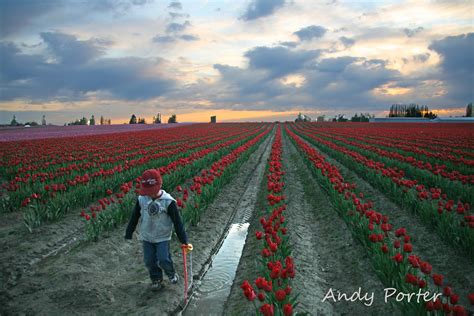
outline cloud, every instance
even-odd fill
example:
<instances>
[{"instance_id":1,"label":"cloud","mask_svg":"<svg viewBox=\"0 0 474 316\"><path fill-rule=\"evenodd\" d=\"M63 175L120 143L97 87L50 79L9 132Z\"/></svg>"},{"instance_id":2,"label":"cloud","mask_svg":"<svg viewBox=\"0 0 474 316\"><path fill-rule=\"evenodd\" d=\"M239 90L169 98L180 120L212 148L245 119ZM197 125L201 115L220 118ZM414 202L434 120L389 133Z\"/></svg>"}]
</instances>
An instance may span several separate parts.
<instances>
[{"instance_id":1,"label":"cloud","mask_svg":"<svg viewBox=\"0 0 474 316\"><path fill-rule=\"evenodd\" d=\"M178 1L172 1L168 6L169 9L182 10L182 4Z\"/></svg>"},{"instance_id":2,"label":"cloud","mask_svg":"<svg viewBox=\"0 0 474 316\"><path fill-rule=\"evenodd\" d=\"M184 34L179 37L179 38L186 41L198 41L199 39L199 37L194 35L186 34Z\"/></svg>"},{"instance_id":3,"label":"cloud","mask_svg":"<svg viewBox=\"0 0 474 316\"><path fill-rule=\"evenodd\" d=\"M173 36L164 35L166 36L158 35L156 35L156 36L152 38L152 42L157 43L172 43L176 41L176 38Z\"/></svg>"},{"instance_id":4,"label":"cloud","mask_svg":"<svg viewBox=\"0 0 474 316\"><path fill-rule=\"evenodd\" d=\"M298 42L290 41L286 41L284 42L283 42L278 43L282 46L288 47L290 48L294 48L298 46L299 44Z\"/></svg>"},{"instance_id":5,"label":"cloud","mask_svg":"<svg viewBox=\"0 0 474 316\"><path fill-rule=\"evenodd\" d=\"M181 23L173 22L167 25L166 31L164 31L168 34L173 33L178 33L182 32L192 24L188 21L183 22L185 23Z\"/></svg>"},{"instance_id":6,"label":"cloud","mask_svg":"<svg viewBox=\"0 0 474 316\"><path fill-rule=\"evenodd\" d=\"M78 40L76 36L57 32L43 32L39 34L43 40L47 45L49 49L58 60L59 61L66 64L82 64L98 57L104 54L106 46L110 45L112 43L106 40L94 39L86 40L84 41Z\"/></svg>"},{"instance_id":7,"label":"cloud","mask_svg":"<svg viewBox=\"0 0 474 316\"><path fill-rule=\"evenodd\" d=\"M355 40L354 39L343 36L339 38L339 39L343 45L347 48L353 46L355 44Z\"/></svg>"},{"instance_id":8,"label":"cloud","mask_svg":"<svg viewBox=\"0 0 474 316\"><path fill-rule=\"evenodd\" d=\"M414 29L404 28L403 31L406 35L408 37L412 37L416 35L418 33L424 30L424 28L422 27L418 27Z\"/></svg>"},{"instance_id":9,"label":"cloud","mask_svg":"<svg viewBox=\"0 0 474 316\"><path fill-rule=\"evenodd\" d=\"M303 28L293 33L294 34L302 41L306 41L310 40L314 38L320 38L324 36L324 35L327 31L327 29L321 26L312 25Z\"/></svg>"},{"instance_id":10,"label":"cloud","mask_svg":"<svg viewBox=\"0 0 474 316\"><path fill-rule=\"evenodd\" d=\"M429 48L437 53L441 56L441 61L439 66L441 71L440 79L444 81L448 86L448 95L456 101L464 103L472 102L474 98L474 55L473 51L474 43L474 33L469 33L456 36L449 36L439 40L433 41Z\"/></svg>"},{"instance_id":11,"label":"cloud","mask_svg":"<svg viewBox=\"0 0 474 316\"><path fill-rule=\"evenodd\" d=\"M89 94L94 93L105 94L113 98L128 100L144 100L160 96L175 87L175 82L153 72L153 69L163 68L164 60L158 59L132 57L116 58L103 58L92 48L92 53L86 49L72 37L62 35L68 40L59 42L66 46L79 47L78 54L72 54L69 47L63 47L55 52L61 57L59 62L49 62L44 55L31 55L23 54L19 48L11 43L1 43L0 48L1 57L8 63L1 70L2 93L0 97L1 100L12 100L16 99L42 101L55 100L70 101L87 99Z\"/></svg>"},{"instance_id":12,"label":"cloud","mask_svg":"<svg viewBox=\"0 0 474 316\"><path fill-rule=\"evenodd\" d=\"M185 13L169 12L169 14L172 19L185 18L189 18L190 16L190 15Z\"/></svg>"},{"instance_id":13,"label":"cloud","mask_svg":"<svg viewBox=\"0 0 474 316\"><path fill-rule=\"evenodd\" d=\"M297 71L305 66L305 64L313 60L320 55L320 50L305 50L293 51L285 47L279 46L277 47L256 47L251 50L246 52L244 56L248 58L250 67L256 69L263 69L269 72L272 77L280 77Z\"/></svg>"},{"instance_id":14,"label":"cloud","mask_svg":"<svg viewBox=\"0 0 474 316\"><path fill-rule=\"evenodd\" d=\"M61 0L41 1L15 0L2 0L0 3L0 21L0 36L3 37L14 33L30 25L30 23L36 18L45 15L50 11L62 5Z\"/></svg>"},{"instance_id":15,"label":"cloud","mask_svg":"<svg viewBox=\"0 0 474 316\"><path fill-rule=\"evenodd\" d=\"M241 17L244 21L248 21L255 20L262 17L268 16L274 13L278 9L284 6L286 0L252 0L247 7L245 13Z\"/></svg>"},{"instance_id":16,"label":"cloud","mask_svg":"<svg viewBox=\"0 0 474 316\"><path fill-rule=\"evenodd\" d=\"M418 54L413 56L413 60L416 62L423 63L427 61L430 57L431 55L429 53L426 53L422 54Z\"/></svg>"},{"instance_id":17,"label":"cloud","mask_svg":"<svg viewBox=\"0 0 474 316\"><path fill-rule=\"evenodd\" d=\"M63 16L66 19L71 16L78 17L86 17L90 15L99 13L108 14L112 13L114 17L122 16L129 13L134 6L142 6L154 1L152 0L85 0L69 2L61 0L33 1L28 0L2 0L0 3L0 37L4 38L7 36L16 34L25 29L30 27L36 21L55 14Z\"/></svg>"}]
</instances>

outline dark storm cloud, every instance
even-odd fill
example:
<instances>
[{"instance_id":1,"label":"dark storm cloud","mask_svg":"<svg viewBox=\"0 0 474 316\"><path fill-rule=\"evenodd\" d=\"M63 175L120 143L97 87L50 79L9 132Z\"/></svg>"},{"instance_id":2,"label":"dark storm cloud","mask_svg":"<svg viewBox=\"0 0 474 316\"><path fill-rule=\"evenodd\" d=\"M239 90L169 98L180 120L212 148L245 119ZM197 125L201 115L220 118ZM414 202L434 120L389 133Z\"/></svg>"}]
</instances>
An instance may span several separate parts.
<instances>
[{"instance_id":1,"label":"dark storm cloud","mask_svg":"<svg viewBox=\"0 0 474 316\"><path fill-rule=\"evenodd\" d=\"M344 46L346 47L350 47L354 45L355 44L355 40L354 39L343 36L339 38L339 39Z\"/></svg>"},{"instance_id":2,"label":"dark storm cloud","mask_svg":"<svg viewBox=\"0 0 474 316\"><path fill-rule=\"evenodd\" d=\"M104 54L106 46L110 45L112 43L107 41L98 39L85 40L78 40L76 36L57 32L56 33L50 32L43 32L39 34L43 40L47 45L49 49L60 62L66 64L82 64L98 57Z\"/></svg>"},{"instance_id":3,"label":"dark storm cloud","mask_svg":"<svg viewBox=\"0 0 474 316\"><path fill-rule=\"evenodd\" d=\"M41 1L15 0L2 0L0 3L0 36L3 37L13 33L29 25L31 21L38 17L43 15L61 5L61 0Z\"/></svg>"},{"instance_id":4,"label":"dark storm cloud","mask_svg":"<svg viewBox=\"0 0 474 316\"><path fill-rule=\"evenodd\" d=\"M44 56L23 54L19 48L11 43L1 43L0 49L2 64L0 75L2 86L1 100L28 99L37 101L60 100L70 101L84 99L87 93L96 92L108 93L113 97L128 100L143 100L159 96L173 88L176 84L168 79L162 78L158 75L151 76L149 70L159 66L164 62L160 59L150 59L130 57L126 58L102 58L93 48L91 52L83 49L74 39L69 38L64 44L74 47L80 47L78 54L74 55L66 48L59 50L60 62L47 62Z\"/></svg>"},{"instance_id":5,"label":"dark storm cloud","mask_svg":"<svg viewBox=\"0 0 474 316\"><path fill-rule=\"evenodd\" d=\"M95 13L104 13L108 14L112 13L115 16L125 15L134 6L141 6L153 2L153 0L92 0L74 1L70 2L62 0L40 0L36 1L28 0L0 0L0 37L3 37L14 34L26 28L30 27L32 22L47 15L52 12L62 11L66 19L72 8L76 17L79 11L83 17Z\"/></svg>"},{"instance_id":6,"label":"dark storm cloud","mask_svg":"<svg viewBox=\"0 0 474 316\"><path fill-rule=\"evenodd\" d=\"M416 35L418 33L424 30L424 28L422 27L416 27L418 28L411 29L407 28L403 29L403 31L406 35L408 37L412 37Z\"/></svg>"},{"instance_id":7,"label":"dark storm cloud","mask_svg":"<svg viewBox=\"0 0 474 316\"><path fill-rule=\"evenodd\" d=\"M456 36L450 36L440 40L434 41L428 48L438 53L441 57L440 67L442 72L440 77L448 86L448 95L455 100L466 103L471 102L474 98L474 33L469 33Z\"/></svg>"},{"instance_id":8,"label":"dark storm cloud","mask_svg":"<svg viewBox=\"0 0 474 316\"><path fill-rule=\"evenodd\" d=\"M313 108L317 106L339 110L349 110L356 108L384 110L389 101L381 102L373 92L374 89L390 83L396 86L400 83L410 88L417 82L407 82L398 71L386 68L388 63L384 60L345 56L336 58L328 58L318 59L320 52L308 51L290 51L284 48L257 47L244 54L249 60L248 68L233 67L225 65L214 65L221 75L221 79L213 86L213 90L220 90L220 93L215 93L214 101L239 104L239 109L267 109L280 110L290 110L295 104L300 107ZM284 84L282 80L283 76L292 73L300 75L305 79L300 85Z\"/></svg>"},{"instance_id":9,"label":"dark storm cloud","mask_svg":"<svg viewBox=\"0 0 474 316\"><path fill-rule=\"evenodd\" d=\"M172 2L168 5L168 7L169 9L182 10L182 4L178 1L174 1Z\"/></svg>"},{"instance_id":10,"label":"dark storm cloud","mask_svg":"<svg viewBox=\"0 0 474 316\"><path fill-rule=\"evenodd\" d=\"M280 46L278 47L257 47L245 53L245 57L249 58L249 67L257 69L263 69L267 71L271 74L271 77L280 77L297 71L305 66L305 64L313 60L320 55L320 51L316 50L307 50L293 51L285 47Z\"/></svg>"},{"instance_id":11,"label":"dark storm cloud","mask_svg":"<svg viewBox=\"0 0 474 316\"><path fill-rule=\"evenodd\" d=\"M40 69L47 66L45 58L40 55L28 55L22 54L19 48L14 43L8 42L0 42L0 79L3 84L13 81L27 79L37 74Z\"/></svg>"},{"instance_id":12,"label":"dark storm cloud","mask_svg":"<svg viewBox=\"0 0 474 316\"><path fill-rule=\"evenodd\" d=\"M321 26L312 25L303 28L293 33L294 34L302 41L305 41L310 40L314 38L320 38L324 36L324 35L327 31L327 29Z\"/></svg>"},{"instance_id":13,"label":"dark storm cloud","mask_svg":"<svg viewBox=\"0 0 474 316\"><path fill-rule=\"evenodd\" d=\"M245 13L241 17L244 21L248 21L253 20L273 14L276 10L284 6L286 0L252 0L247 7Z\"/></svg>"},{"instance_id":14,"label":"dark storm cloud","mask_svg":"<svg viewBox=\"0 0 474 316\"><path fill-rule=\"evenodd\" d=\"M333 109L349 110L353 108L360 108L367 109L371 107L380 110L386 108L386 103L380 101L373 93L374 89L389 83L396 85L404 79L398 71L387 68L387 62L383 60L344 56L345 57L318 59L319 51L290 50L283 47L256 47L245 54L249 62L247 68L242 68L219 64L214 65L215 69L219 71L220 80L214 84L210 85L207 90L213 92L207 98L217 103L235 104L238 109L253 110L258 109L289 110L295 105L306 108L314 108L314 106L329 107ZM293 74L301 75L304 80L299 85L285 84L284 75ZM417 82L404 81L405 85L411 87Z\"/></svg>"}]
</instances>

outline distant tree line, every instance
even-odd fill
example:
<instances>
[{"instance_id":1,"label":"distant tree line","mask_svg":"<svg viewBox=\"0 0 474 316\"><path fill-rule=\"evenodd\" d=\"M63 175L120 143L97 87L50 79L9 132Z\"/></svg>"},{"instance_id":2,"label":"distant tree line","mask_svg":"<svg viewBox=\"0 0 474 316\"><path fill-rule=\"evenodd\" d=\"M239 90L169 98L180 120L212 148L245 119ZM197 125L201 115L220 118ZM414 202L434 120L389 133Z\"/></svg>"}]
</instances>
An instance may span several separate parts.
<instances>
[{"instance_id":1,"label":"distant tree line","mask_svg":"<svg viewBox=\"0 0 474 316\"><path fill-rule=\"evenodd\" d=\"M407 105L405 104L393 104L390 109L389 117L422 117L426 118L433 119L437 117L437 115L430 111L429 112L428 106L424 105L412 104Z\"/></svg>"},{"instance_id":2,"label":"distant tree line","mask_svg":"<svg viewBox=\"0 0 474 316\"><path fill-rule=\"evenodd\" d=\"M129 121L129 124L147 124L145 118L141 118L139 117L137 118L135 114L132 114L132 115ZM161 115L159 112L156 117L155 115L153 118L153 124L161 124ZM177 118L175 114L173 114L169 117L168 122L169 123L177 123Z\"/></svg>"},{"instance_id":3,"label":"distant tree line","mask_svg":"<svg viewBox=\"0 0 474 316\"><path fill-rule=\"evenodd\" d=\"M64 124L69 126L78 125L92 125L90 126L96 125L96 122L95 117L93 114L89 120L85 117L80 118L82 119L77 119L74 121L70 122L66 124ZM102 115L100 118L100 125L111 125L111 119L105 119Z\"/></svg>"},{"instance_id":4,"label":"distant tree line","mask_svg":"<svg viewBox=\"0 0 474 316\"><path fill-rule=\"evenodd\" d=\"M346 115L344 114L339 114L335 116L332 120L334 122L345 122L349 121L354 122L369 122L370 118L376 117L374 116L376 115L371 115L368 113L362 113L358 114L356 113L353 117L349 119L344 117Z\"/></svg>"}]
</instances>

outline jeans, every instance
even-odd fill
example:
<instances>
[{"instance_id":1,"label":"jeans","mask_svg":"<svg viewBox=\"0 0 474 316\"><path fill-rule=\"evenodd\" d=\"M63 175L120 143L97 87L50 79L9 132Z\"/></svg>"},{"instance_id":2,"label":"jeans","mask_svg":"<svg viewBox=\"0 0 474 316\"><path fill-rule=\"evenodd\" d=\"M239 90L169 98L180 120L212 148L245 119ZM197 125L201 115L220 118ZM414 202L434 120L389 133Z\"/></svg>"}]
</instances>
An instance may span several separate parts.
<instances>
[{"instance_id":1,"label":"jeans","mask_svg":"<svg viewBox=\"0 0 474 316\"><path fill-rule=\"evenodd\" d=\"M174 277L175 271L174 267L169 250L169 241L165 241L157 243L153 243L145 241L143 241L143 246L144 260L145 264L148 269L151 281L159 280L160 282L163 278L163 274L162 270L164 270L166 275L170 278Z\"/></svg>"}]
</instances>

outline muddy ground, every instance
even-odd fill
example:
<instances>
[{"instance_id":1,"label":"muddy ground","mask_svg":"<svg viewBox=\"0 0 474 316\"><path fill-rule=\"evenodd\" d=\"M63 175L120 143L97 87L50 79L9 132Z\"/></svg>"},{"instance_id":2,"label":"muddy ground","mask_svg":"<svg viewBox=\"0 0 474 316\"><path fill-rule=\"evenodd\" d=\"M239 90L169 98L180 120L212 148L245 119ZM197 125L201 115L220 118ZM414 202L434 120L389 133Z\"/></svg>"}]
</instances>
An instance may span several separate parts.
<instances>
[{"instance_id":1,"label":"muddy ground","mask_svg":"<svg viewBox=\"0 0 474 316\"><path fill-rule=\"evenodd\" d=\"M21 268L17 268L17 263L30 260L30 253L34 256L36 245L40 253L47 253L54 249L57 240L67 240L74 229L66 230L72 220L65 218L62 222L46 226L30 236L11 220L10 224L17 227L18 231L5 229L3 235L2 248L7 250L1 254L2 271L8 282L2 285L0 304L1 315L33 314L54 315L98 314L102 315L119 314L162 315L174 313L183 301L183 279L176 286L165 281L165 289L157 293L150 292L148 274L143 262L142 245L135 239L131 241L124 241L125 225L97 243L83 242L70 250L37 262L33 265L19 264ZM258 165L264 165L266 160L261 158L264 153L268 157L272 138L268 137L241 168L234 181L224 187L215 200L205 211L199 225L188 229L189 239L194 246L193 259L193 270L196 277L203 270L220 240L240 198L240 191L246 184ZM175 238L172 243L172 254L178 274L183 275L181 252ZM25 240L32 243L24 252L16 251L15 245L5 244L13 234L16 240ZM9 266L13 271L26 269L17 274L6 271ZM7 218L15 218L15 214L6 214ZM19 247L23 242L15 244Z\"/></svg>"}]
</instances>

